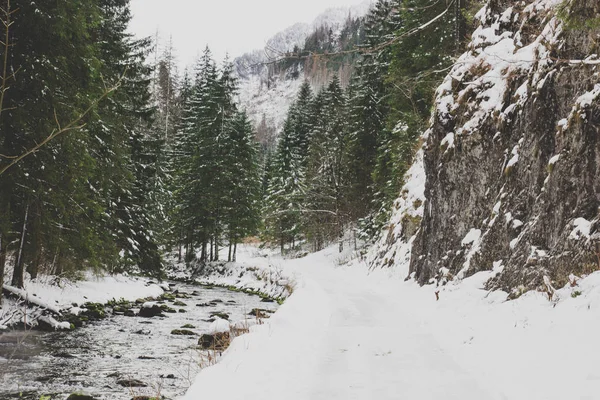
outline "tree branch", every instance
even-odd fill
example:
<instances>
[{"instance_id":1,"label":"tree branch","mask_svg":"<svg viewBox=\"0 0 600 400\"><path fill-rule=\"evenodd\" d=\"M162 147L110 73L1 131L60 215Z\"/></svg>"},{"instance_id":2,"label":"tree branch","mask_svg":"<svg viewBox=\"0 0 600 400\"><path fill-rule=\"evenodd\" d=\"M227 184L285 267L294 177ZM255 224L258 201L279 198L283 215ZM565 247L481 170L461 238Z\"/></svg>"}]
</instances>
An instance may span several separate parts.
<instances>
[{"instance_id":1,"label":"tree branch","mask_svg":"<svg viewBox=\"0 0 600 400\"><path fill-rule=\"evenodd\" d=\"M55 113L55 116L57 127L52 133L39 143L37 143L31 148L20 155L16 156L1 156L8 159L13 159L10 163L5 166L0 168L0 176L10 168L28 156L36 152L46 145L51 141L59 136L72 131L81 129L86 125L81 122L91 111L97 107L99 103L120 87L124 78L124 75L119 78L116 84L105 89L104 93L92 102L87 109L80 113L78 116L62 128Z\"/></svg>"}]
</instances>

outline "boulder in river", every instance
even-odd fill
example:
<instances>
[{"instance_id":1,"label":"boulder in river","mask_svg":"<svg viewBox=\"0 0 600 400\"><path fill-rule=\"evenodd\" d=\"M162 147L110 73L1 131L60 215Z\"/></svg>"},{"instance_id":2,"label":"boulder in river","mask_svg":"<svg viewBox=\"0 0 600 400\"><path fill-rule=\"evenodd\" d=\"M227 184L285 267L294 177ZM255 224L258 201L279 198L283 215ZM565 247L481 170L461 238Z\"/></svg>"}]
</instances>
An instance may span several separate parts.
<instances>
[{"instance_id":1,"label":"boulder in river","mask_svg":"<svg viewBox=\"0 0 600 400\"><path fill-rule=\"evenodd\" d=\"M160 300L165 300L174 301L176 300L176 296L173 294L169 293L165 293L160 296Z\"/></svg>"},{"instance_id":2,"label":"boulder in river","mask_svg":"<svg viewBox=\"0 0 600 400\"><path fill-rule=\"evenodd\" d=\"M133 379L122 379L117 381L117 384L124 387L147 387L147 384L139 380Z\"/></svg>"},{"instance_id":3,"label":"boulder in river","mask_svg":"<svg viewBox=\"0 0 600 400\"><path fill-rule=\"evenodd\" d=\"M73 393L66 399L69 400L96 400L95 398L89 395Z\"/></svg>"},{"instance_id":4,"label":"boulder in river","mask_svg":"<svg viewBox=\"0 0 600 400\"><path fill-rule=\"evenodd\" d=\"M53 354L53 357L67 359L73 359L77 358L76 356L69 353L63 352L59 353L57 353Z\"/></svg>"},{"instance_id":5,"label":"boulder in river","mask_svg":"<svg viewBox=\"0 0 600 400\"><path fill-rule=\"evenodd\" d=\"M172 335L187 336L193 336L197 335L193 332L189 330L185 329L174 329L176 330L172 330L171 333Z\"/></svg>"},{"instance_id":6,"label":"boulder in river","mask_svg":"<svg viewBox=\"0 0 600 400\"><path fill-rule=\"evenodd\" d=\"M163 309L159 306L155 304L153 304L145 303L140 310L138 315L141 317L149 318L162 315L162 313Z\"/></svg>"},{"instance_id":7,"label":"boulder in river","mask_svg":"<svg viewBox=\"0 0 600 400\"><path fill-rule=\"evenodd\" d=\"M272 311L263 309L261 309L255 308L257 309L253 309L248 315L257 317L258 318L269 318Z\"/></svg>"},{"instance_id":8,"label":"boulder in river","mask_svg":"<svg viewBox=\"0 0 600 400\"><path fill-rule=\"evenodd\" d=\"M201 348L205 350L213 349L216 350L223 350L229 346L230 342L230 332L218 332L220 333L208 334L203 334L199 339L198 343Z\"/></svg>"},{"instance_id":9,"label":"boulder in river","mask_svg":"<svg viewBox=\"0 0 600 400\"><path fill-rule=\"evenodd\" d=\"M272 303L276 301L270 298L264 297L261 300L261 302L270 303Z\"/></svg>"},{"instance_id":10,"label":"boulder in river","mask_svg":"<svg viewBox=\"0 0 600 400\"><path fill-rule=\"evenodd\" d=\"M162 311L166 312L167 313L177 313L177 310L174 309L166 305L161 305L160 307Z\"/></svg>"},{"instance_id":11,"label":"boulder in river","mask_svg":"<svg viewBox=\"0 0 600 400\"><path fill-rule=\"evenodd\" d=\"M88 317L92 321L96 320L100 320L106 318L106 313L103 304L99 303L88 302L84 304L84 309L82 310L82 314Z\"/></svg>"},{"instance_id":12,"label":"boulder in river","mask_svg":"<svg viewBox=\"0 0 600 400\"><path fill-rule=\"evenodd\" d=\"M222 312L214 312L210 314L210 317L217 317L225 320L229 320L229 314Z\"/></svg>"}]
</instances>

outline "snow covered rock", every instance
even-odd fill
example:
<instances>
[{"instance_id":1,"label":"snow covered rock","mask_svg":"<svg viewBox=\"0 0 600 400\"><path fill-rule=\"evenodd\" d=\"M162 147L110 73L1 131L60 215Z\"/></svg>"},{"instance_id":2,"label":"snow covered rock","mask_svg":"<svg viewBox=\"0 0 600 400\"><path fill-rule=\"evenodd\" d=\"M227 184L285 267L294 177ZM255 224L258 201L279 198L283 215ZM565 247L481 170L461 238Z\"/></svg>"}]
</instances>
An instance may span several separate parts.
<instances>
[{"instance_id":1,"label":"snow covered rock","mask_svg":"<svg viewBox=\"0 0 600 400\"><path fill-rule=\"evenodd\" d=\"M40 330L45 331L70 330L72 325L68 322L60 322L53 318L49 316L42 316L37 319L38 326L36 327Z\"/></svg>"},{"instance_id":2,"label":"snow covered rock","mask_svg":"<svg viewBox=\"0 0 600 400\"><path fill-rule=\"evenodd\" d=\"M213 321L209 327L209 332L213 333L214 334L218 333L229 332L230 328L230 322L225 319L220 318L216 317L214 323Z\"/></svg>"}]
</instances>

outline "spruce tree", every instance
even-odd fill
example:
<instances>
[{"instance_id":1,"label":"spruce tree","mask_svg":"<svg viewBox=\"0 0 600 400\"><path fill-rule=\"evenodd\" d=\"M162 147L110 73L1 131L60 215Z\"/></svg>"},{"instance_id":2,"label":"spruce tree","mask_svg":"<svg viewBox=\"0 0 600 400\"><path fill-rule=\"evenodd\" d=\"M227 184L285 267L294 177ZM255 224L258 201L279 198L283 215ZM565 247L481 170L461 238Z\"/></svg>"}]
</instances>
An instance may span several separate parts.
<instances>
[{"instance_id":1,"label":"spruce tree","mask_svg":"<svg viewBox=\"0 0 600 400\"><path fill-rule=\"evenodd\" d=\"M42 266L48 272L59 274L77 271L88 267L113 269L120 264L119 252L135 241L135 235L148 239L143 212L143 198L135 197L136 169L132 162L133 139L150 115L147 70L143 63L147 42L133 40L127 32L130 17L128 0L92 0L79 2L13 3L19 10L11 27L12 45L9 50L12 70L17 71L18 79L11 79L0 121L0 154L17 155L46 139L58 126L76 120L115 82L125 74L119 90L88 113L82 121L85 125L56 138L1 176L0 208L2 207L0 263L3 269L6 253L16 255L15 272L11 283L22 287L25 268L34 278ZM132 257L141 259L143 245L134 250Z\"/></svg>"},{"instance_id":2,"label":"spruce tree","mask_svg":"<svg viewBox=\"0 0 600 400\"><path fill-rule=\"evenodd\" d=\"M282 253L287 243L294 244L301 232L301 215L303 211L304 199L306 191L304 187L309 145L315 117L315 106L311 88L308 82L304 82L296 100L290 107L276 151L271 161L269 183L265 203L265 234L268 239L279 242Z\"/></svg>"},{"instance_id":3,"label":"spruce tree","mask_svg":"<svg viewBox=\"0 0 600 400\"><path fill-rule=\"evenodd\" d=\"M238 112L228 121L227 132L227 145L226 158L224 162L225 169L224 173L225 177L223 184L225 193L223 199L225 211L224 222L227 228L227 237L229 245L229 261L235 261L237 245L242 239L257 232L260 222L260 208L259 204L261 192L261 184L258 157L258 150L252 126L245 112Z\"/></svg>"},{"instance_id":4,"label":"spruce tree","mask_svg":"<svg viewBox=\"0 0 600 400\"><path fill-rule=\"evenodd\" d=\"M347 101L338 77L335 76L320 97L323 105L312 132L308 160L308 171L306 175L306 185L307 191L303 218L309 240L313 240L315 250L320 250L324 244L339 238L340 252L343 245L342 239L346 225L350 219L348 198L350 177L348 171L348 146L349 140L347 118Z\"/></svg>"}]
</instances>

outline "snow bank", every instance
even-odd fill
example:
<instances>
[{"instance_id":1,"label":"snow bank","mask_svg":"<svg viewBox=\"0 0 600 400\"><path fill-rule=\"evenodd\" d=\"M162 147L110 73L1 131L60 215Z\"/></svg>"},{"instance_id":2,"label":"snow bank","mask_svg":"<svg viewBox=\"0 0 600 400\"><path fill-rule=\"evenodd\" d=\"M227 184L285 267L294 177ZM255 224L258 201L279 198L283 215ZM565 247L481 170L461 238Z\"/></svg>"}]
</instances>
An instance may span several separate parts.
<instances>
[{"instance_id":1,"label":"snow bank","mask_svg":"<svg viewBox=\"0 0 600 400\"><path fill-rule=\"evenodd\" d=\"M55 330L67 330L71 329L70 323L68 322L60 322L53 318L48 316L41 316L37 319L39 323L44 323L46 324Z\"/></svg>"},{"instance_id":2,"label":"snow bank","mask_svg":"<svg viewBox=\"0 0 600 400\"><path fill-rule=\"evenodd\" d=\"M37 306L42 309L28 312L27 319L28 323L32 323L43 318L43 322L58 329L68 329L69 325L62 324L46 314L46 309L57 316L66 312L77 315L83 311L79 306L88 302L104 304L113 299L132 301L141 298L160 296L165 291L158 285L149 283L148 279L131 277L120 275L99 277L88 273L83 280L75 282L50 276L41 276L35 280L26 280L24 290L5 285L4 289L18 296L29 303ZM26 317L22 311L23 305L15 301L6 300L0 311L0 324L11 326Z\"/></svg>"},{"instance_id":3,"label":"snow bank","mask_svg":"<svg viewBox=\"0 0 600 400\"><path fill-rule=\"evenodd\" d=\"M177 263L175 259L167 257L167 261L171 266L168 275L170 279L181 280L193 279L198 283L204 285L210 285L234 288L240 290L257 293L275 299L285 299L294 291L294 278L284 273L279 265L280 260L271 258L271 252L267 250L260 250L253 246L239 245L238 250L238 262L232 263L214 263L201 268L195 275L193 266L191 270L186 267L185 263Z\"/></svg>"},{"instance_id":4,"label":"snow bank","mask_svg":"<svg viewBox=\"0 0 600 400\"><path fill-rule=\"evenodd\" d=\"M14 295L18 296L25 301L29 303L34 304L41 307L46 309L56 314L60 314L60 308L53 305L39 298L35 294L33 295L29 294L26 290L16 288L8 285L4 285L3 289L9 292Z\"/></svg>"},{"instance_id":5,"label":"snow bank","mask_svg":"<svg viewBox=\"0 0 600 400\"><path fill-rule=\"evenodd\" d=\"M122 275L108 276L96 276L90 273L86 275L83 280L74 282L62 279L57 285L51 284L57 280L52 277L45 277L38 280L26 282L25 287L27 292L36 294L38 298L43 299L47 302L56 304L60 309L69 307L74 303L80 305L87 302L105 303L113 299L124 299L128 301L133 301L139 298L156 297L162 294L164 290L157 284L148 284L149 280L145 278L130 277Z\"/></svg>"},{"instance_id":6,"label":"snow bank","mask_svg":"<svg viewBox=\"0 0 600 400\"><path fill-rule=\"evenodd\" d=\"M213 334L218 333L229 332L230 330L230 325L229 321L216 317L214 321L210 324L208 331Z\"/></svg>"},{"instance_id":7,"label":"snow bank","mask_svg":"<svg viewBox=\"0 0 600 400\"><path fill-rule=\"evenodd\" d=\"M443 287L429 286L421 287L412 281L406 282L391 269L381 269L370 271L358 262L341 268L336 261L338 254L333 248L298 260L278 260L285 274L294 274L298 280L297 290L264 325L253 326L250 333L236 338L219 364L203 370L183 399L218 398L257 400L286 399L290 400L407 399L432 400L450 399L473 400L552 400L596 398L600 388L600 380L595 359L588 356L598 349L597 336L600 325L597 313L600 308L600 273L596 273L556 291L552 302L545 293L530 292L513 301L506 301L508 293L483 291L483 284L502 269L500 265L494 272L481 272L463 280Z\"/></svg>"}]
</instances>

